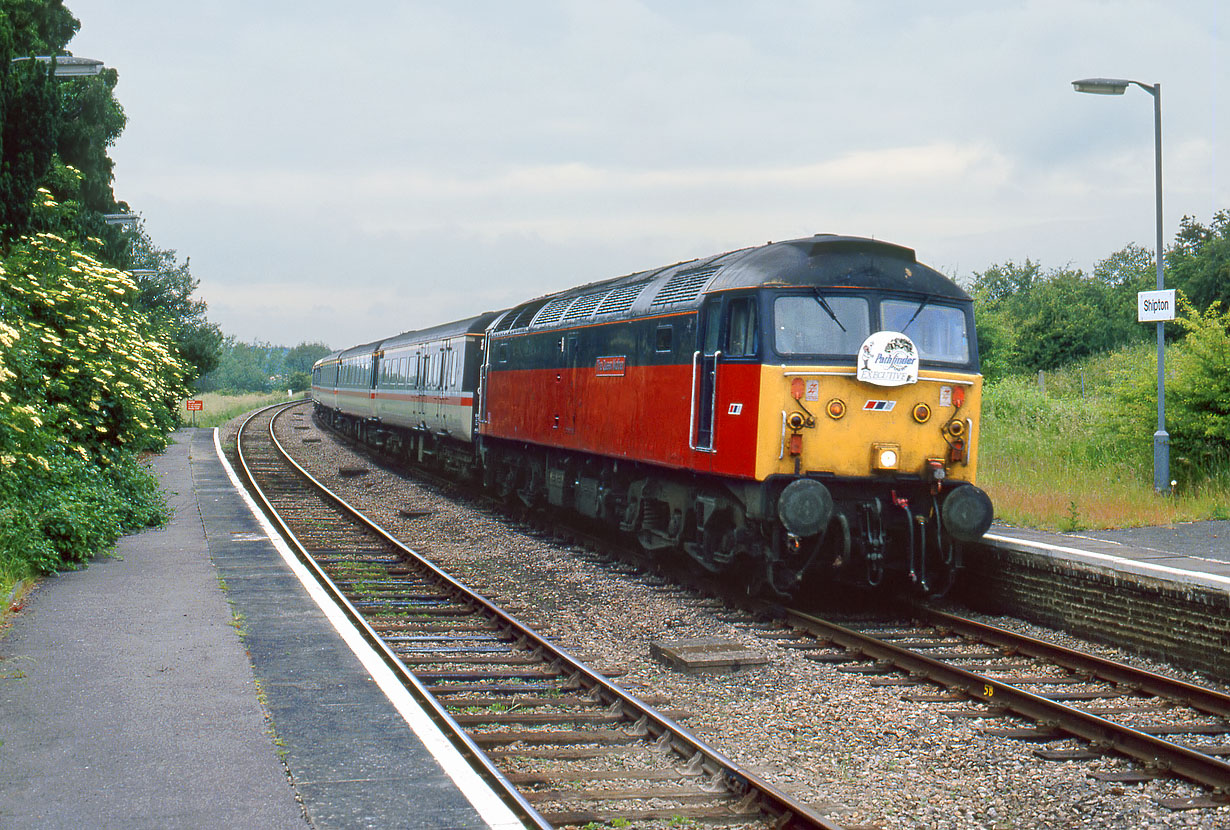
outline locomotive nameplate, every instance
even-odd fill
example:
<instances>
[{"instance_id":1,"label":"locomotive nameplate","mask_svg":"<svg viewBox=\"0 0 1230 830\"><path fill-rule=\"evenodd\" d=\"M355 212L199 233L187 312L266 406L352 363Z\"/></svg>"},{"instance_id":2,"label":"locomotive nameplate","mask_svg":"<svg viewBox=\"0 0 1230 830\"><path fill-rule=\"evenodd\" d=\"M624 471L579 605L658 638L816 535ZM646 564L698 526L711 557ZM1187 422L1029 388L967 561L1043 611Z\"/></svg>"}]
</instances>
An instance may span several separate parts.
<instances>
[{"instance_id":1,"label":"locomotive nameplate","mask_svg":"<svg viewBox=\"0 0 1230 830\"><path fill-rule=\"evenodd\" d=\"M595 375L599 377L621 377L625 375L626 361L626 356L622 355L616 356L601 356L596 359L596 370Z\"/></svg>"}]
</instances>

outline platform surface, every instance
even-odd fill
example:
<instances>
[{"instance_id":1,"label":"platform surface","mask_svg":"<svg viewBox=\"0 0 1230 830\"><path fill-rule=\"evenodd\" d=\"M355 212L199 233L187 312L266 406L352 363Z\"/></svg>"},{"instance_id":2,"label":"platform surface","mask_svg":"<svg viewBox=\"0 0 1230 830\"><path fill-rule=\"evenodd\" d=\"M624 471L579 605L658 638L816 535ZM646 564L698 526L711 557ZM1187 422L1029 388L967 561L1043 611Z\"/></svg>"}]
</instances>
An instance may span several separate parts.
<instances>
[{"instance_id":1,"label":"platform surface","mask_svg":"<svg viewBox=\"0 0 1230 830\"><path fill-rule=\"evenodd\" d=\"M988 543L1028 552L1078 561L1119 571L1230 592L1230 521L1204 521L1150 527L1058 533L995 525L985 537Z\"/></svg>"},{"instance_id":2,"label":"platform surface","mask_svg":"<svg viewBox=\"0 0 1230 830\"><path fill-rule=\"evenodd\" d=\"M437 742L416 733L288 567L229 479L209 429L177 432L173 446L153 461L175 513L168 526L121 539L114 556L96 558L86 569L45 579L29 598L0 647L0 827L252 828L472 828L516 826L490 793L463 792L439 759Z\"/></svg>"}]
</instances>

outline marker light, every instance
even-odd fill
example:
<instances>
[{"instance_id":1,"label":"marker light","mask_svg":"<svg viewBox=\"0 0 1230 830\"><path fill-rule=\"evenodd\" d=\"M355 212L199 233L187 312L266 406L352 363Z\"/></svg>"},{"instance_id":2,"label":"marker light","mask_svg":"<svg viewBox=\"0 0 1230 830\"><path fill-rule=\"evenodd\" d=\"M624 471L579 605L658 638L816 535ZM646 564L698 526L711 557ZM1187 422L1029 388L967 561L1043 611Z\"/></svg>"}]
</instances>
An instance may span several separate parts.
<instances>
[{"instance_id":1,"label":"marker light","mask_svg":"<svg viewBox=\"0 0 1230 830\"><path fill-rule=\"evenodd\" d=\"M945 428L949 435L955 438L959 438L963 436L965 432L966 426L964 422L958 419L954 419L947 424Z\"/></svg>"},{"instance_id":2,"label":"marker light","mask_svg":"<svg viewBox=\"0 0 1230 830\"><path fill-rule=\"evenodd\" d=\"M931 411L929 406L924 403L919 403L914 406L912 413L914 420L920 424L926 423L931 418Z\"/></svg>"},{"instance_id":3,"label":"marker light","mask_svg":"<svg viewBox=\"0 0 1230 830\"><path fill-rule=\"evenodd\" d=\"M842 400L838 399L831 399L827 405L827 413L829 417L835 420L842 418L846 411L846 406Z\"/></svg>"}]
</instances>

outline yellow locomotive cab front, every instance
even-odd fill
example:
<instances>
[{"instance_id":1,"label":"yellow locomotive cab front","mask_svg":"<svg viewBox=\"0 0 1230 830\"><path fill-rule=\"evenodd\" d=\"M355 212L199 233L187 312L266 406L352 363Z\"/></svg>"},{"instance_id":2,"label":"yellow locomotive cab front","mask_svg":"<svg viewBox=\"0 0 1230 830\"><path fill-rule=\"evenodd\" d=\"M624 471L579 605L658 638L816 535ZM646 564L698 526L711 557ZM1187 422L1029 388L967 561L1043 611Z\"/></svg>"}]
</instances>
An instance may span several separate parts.
<instances>
[{"instance_id":1,"label":"yellow locomotive cab front","mask_svg":"<svg viewBox=\"0 0 1230 830\"><path fill-rule=\"evenodd\" d=\"M776 475L811 475L874 479L889 475L975 483L976 478L982 375L952 372L921 371L916 383L893 387L874 386L858 381L852 368L835 366L766 366L762 367L756 477L760 481Z\"/></svg>"}]
</instances>

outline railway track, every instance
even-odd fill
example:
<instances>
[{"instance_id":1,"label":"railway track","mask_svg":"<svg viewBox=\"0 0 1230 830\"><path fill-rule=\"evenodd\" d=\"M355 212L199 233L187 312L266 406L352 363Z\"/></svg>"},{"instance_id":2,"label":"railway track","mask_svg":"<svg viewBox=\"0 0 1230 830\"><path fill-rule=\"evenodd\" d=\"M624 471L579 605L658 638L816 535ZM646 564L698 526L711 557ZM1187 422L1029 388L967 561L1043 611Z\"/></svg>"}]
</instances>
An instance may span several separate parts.
<instances>
[{"instance_id":1,"label":"railway track","mask_svg":"<svg viewBox=\"0 0 1230 830\"><path fill-rule=\"evenodd\" d=\"M530 827L624 822L637 826L690 820L779 828L838 828L830 822L697 739L652 705L662 702L637 699L405 547L310 476L282 450L273 433L273 421L293 407L284 405L257 412L242 425L237 441L240 463L255 493L320 582L479 771Z\"/></svg>"},{"instance_id":2,"label":"railway track","mask_svg":"<svg viewBox=\"0 0 1230 830\"><path fill-rule=\"evenodd\" d=\"M915 610L919 624L902 626L870 622L842 626L801 611L787 610L777 632L765 632L781 645L808 650L809 659L843 664L845 670L884 676L870 681L879 685L940 686L942 691L914 691L904 696L914 701L968 703L967 707L944 712L952 717L990 720L1015 716L1032 722L1028 726L982 727L986 734L1043 743L1076 738L1083 744L1077 749L1038 748L1037 756L1054 761L1086 760L1118 755L1136 763L1128 768L1091 774L1100 780L1136 784L1172 774L1204 786L1210 794L1202 798L1160 800L1161 805L1173 809L1227 806L1230 801L1230 764L1221 759L1230 755L1230 695L922 606Z\"/></svg>"}]
</instances>

